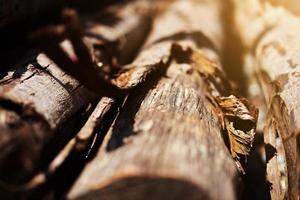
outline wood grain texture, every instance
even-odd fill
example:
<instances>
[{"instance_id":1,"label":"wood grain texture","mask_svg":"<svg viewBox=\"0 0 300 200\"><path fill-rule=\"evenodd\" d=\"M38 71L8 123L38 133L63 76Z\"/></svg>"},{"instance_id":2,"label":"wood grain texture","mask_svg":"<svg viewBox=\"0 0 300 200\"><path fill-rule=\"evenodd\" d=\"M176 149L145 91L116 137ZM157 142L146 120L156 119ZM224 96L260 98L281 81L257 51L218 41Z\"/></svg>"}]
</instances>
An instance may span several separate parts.
<instances>
[{"instance_id":1,"label":"wood grain texture","mask_svg":"<svg viewBox=\"0 0 300 200\"><path fill-rule=\"evenodd\" d=\"M209 104L199 89L199 76L196 71L189 75L182 75L186 68L185 64L171 64L167 74L168 78L161 79L155 88L149 91L138 91L129 97L124 109L111 129L112 135L108 148L113 150L125 142L123 146L106 155L97 157L92 164L88 166L72 191L71 198L84 194L81 198L100 197L111 199L117 199L121 196L125 199L138 199L146 195L150 198L181 198L189 194L190 199L207 198L216 198L222 196L226 199L234 199L233 182L236 173L234 164L223 142L217 118L210 108L206 108ZM125 191L119 194L118 190ZM138 104L140 109L136 112ZM186 185L181 190L181 185ZM167 195L166 191L171 191Z\"/></svg>"},{"instance_id":2,"label":"wood grain texture","mask_svg":"<svg viewBox=\"0 0 300 200\"><path fill-rule=\"evenodd\" d=\"M255 70L260 81L264 96L268 106L268 111L266 118L264 134L264 138L266 145L267 179L270 183L271 199L299 199L299 170L297 173L297 163L299 163L299 145L297 151L297 137L299 137L299 127L300 123L299 112L299 66L300 62L299 57L299 30L300 20L298 16L294 15L290 12L291 6L294 2L290 1L281 2L277 1L235 1L236 12L235 17L236 27L241 37L248 54L249 59L252 63L251 70Z\"/></svg>"},{"instance_id":3,"label":"wood grain texture","mask_svg":"<svg viewBox=\"0 0 300 200\"><path fill-rule=\"evenodd\" d=\"M130 70L120 74L114 81L120 87L132 87L139 84L149 72L155 71L156 76L144 83L143 87L136 87L128 96L120 113L111 127L103 145L94 159L87 165L67 196L71 199L167 199L182 199L187 197L191 199L236 199L237 178L238 174L235 164L223 140L223 130L229 132L226 122L230 123L239 116L238 111L231 112L232 108L225 103L226 98L232 100L237 108L239 103L244 106L239 100L234 101L234 96L227 97L230 93L230 88L224 79L217 51L222 45L222 38L219 15L220 1L182 1L171 4L167 11L156 19L151 33L148 40L139 55L131 65L127 66ZM251 122L250 131L253 131L252 116L245 106L245 113L240 115L250 119L239 119L243 122ZM242 132L250 136L252 132L248 133L246 129L240 127ZM238 131L238 127L233 127L233 132Z\"/></svg>"}]
</instances>

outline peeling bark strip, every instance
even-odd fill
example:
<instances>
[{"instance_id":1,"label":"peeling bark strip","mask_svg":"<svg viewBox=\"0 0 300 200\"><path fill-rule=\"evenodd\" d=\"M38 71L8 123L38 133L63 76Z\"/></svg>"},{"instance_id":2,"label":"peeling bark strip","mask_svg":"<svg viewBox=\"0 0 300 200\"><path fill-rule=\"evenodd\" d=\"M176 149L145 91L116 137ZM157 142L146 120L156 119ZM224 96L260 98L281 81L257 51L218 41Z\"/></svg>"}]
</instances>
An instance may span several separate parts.
<instances>
[{"instance_id":1,"label":"peeling bark strip","mask_svg":"<svg viewBox=\"0 0 300 200\"><path fill-rule=\"evenodd\" d=\"M142 87L138 87L130 93L120 114L115 121L106 138L107 146L101 148L94 160L88 164L68 195L69 199L89 199L93 198L110 199L140 199L146 197L150 199L182 199L187 197L191 199L235 199L237 170L222 137L222 127L229 131L231 141L235 141L231 148L234 157L238 154L247 155L254 132L256 117L255 109L248 107L240 100L233 96L226 97L230 92L229 86L224 80L224 76L219 63L216 49L220 48L222 39L219 11L221 1L189 1L181 0L171 5L164 14L158 17L155 23L149 39L142 51L132 65L127 66L126 72L120 74L113 82L120 87L129 88L141 83L146 75L156 70L156 75ZM250 124L248 128L235 126L235 120L239 120L243 123Z\"/></svg>"},{"instance_id":2,"label":"peeling bark strip","mask_svg":"<svg viewBox=\"0 0 300 200\"><path fill-rule=\"evenodd\" d=\"M269 108L268 111L264 133L264 137L266 145L267 169L267 178L271 185L271 195L272 199L299 199L299 170L297 173L297 161L299 165L299 148L297 151L297 134L299 138L300 118L300 94L299 90L300 86L300 49L299 45L300 39L300 18L292 15L289 11L280 7L281 3L272 0L263 2L257 1L240 1L236 0L236 22L238 30L244 43L251 51L254 61L256 64L258 77L261 83L264 95ZM281 4L292 5L294 1L285 1Z\"/></svg>"},{"instance_id":3,"label":"peeling bark strip","mask_svg":"<svg viewBox=\"0 0 300 200\"><path fill-rule=\"evenodd\" d=\"M114 97L126 94L128 90L123 90L110 83L107 79L115 73L118 69L118 65L131 61L147 35L150 28L150 14L152 10L149 1L134 1L126 4L112 7L106 10L107 13L101 13L97 15L90 15L87 17L82 17L83 24L82 25L77 14L74 10L66 9L63 13L64 24L55 26L50 26L37 31L33 34L33 38L38 41L40 46L50 58L56 62L64 71L78 80L88 88L100 95ZM74 51L70 51L66 52L61 49L59 42L63 40L66 36Z\"/></svg>"},{"instance_id":4,"label":"peeling bark strip","mask_svg":"<svg viewBox=\"0 0 300 200\"><path fill-rule=\"evenodd\" d=\"M7 73L0 81L0 98L1 116L0 125L1 129L0 136L1 149L0 164L0 174L1 186L8 184L18 184L26 181L53 156L71 136L77 122L79 124L85 109L88 105L96 97L85 89L76 81L58 69L56 65L42 54L38 54L34 61L27 65L22 65ZM51 150L47 149L51 146Z\"/></svg>"}]
</instances>

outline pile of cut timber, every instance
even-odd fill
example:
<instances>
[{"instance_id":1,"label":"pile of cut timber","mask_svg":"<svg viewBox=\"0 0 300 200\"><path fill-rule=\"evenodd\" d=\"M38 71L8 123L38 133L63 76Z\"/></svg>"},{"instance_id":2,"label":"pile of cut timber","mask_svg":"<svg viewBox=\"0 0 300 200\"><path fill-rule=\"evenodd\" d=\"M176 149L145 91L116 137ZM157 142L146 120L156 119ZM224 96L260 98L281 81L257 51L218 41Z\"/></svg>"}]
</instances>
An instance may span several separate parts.
<instances>
[{"instance_id":1,"label":"pile of cut timber","mask_svg":"<svg viewBox=\"0 0 300 200\"><path fill-rule=\"evenodd\" d=\"M0 0L0 55L4 56L0 63L0 199L195 199L299 199L299 172L300 104L298 86L300 82L300 45L300 7L295 0L280 1L274 0L169 0L59 1L40 1Z\"/></svg>"}]
</instances>

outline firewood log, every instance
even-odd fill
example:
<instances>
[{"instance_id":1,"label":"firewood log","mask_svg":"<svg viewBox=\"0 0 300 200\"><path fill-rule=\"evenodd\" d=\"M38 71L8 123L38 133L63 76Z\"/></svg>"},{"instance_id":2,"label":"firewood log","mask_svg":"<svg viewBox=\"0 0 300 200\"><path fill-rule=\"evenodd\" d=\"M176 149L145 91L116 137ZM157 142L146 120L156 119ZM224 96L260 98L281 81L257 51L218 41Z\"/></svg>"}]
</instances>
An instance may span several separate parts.
<instances>
[{"instance_id":1,"label":"firewood log","mask_svg":"<svg viewBox=\"0 0 300 200\"><path fill-rule=\"evenodd\" d=\"M142 87L137 87L131 91L120 113L111 127L97 155L85 168L66 197L72 199L185 199L237 199L238 173L237 166L242 171L241 161L244 156L248 155L254 137L257 114L256 110L244 100L232 95L232 90L223 73L218 53L222 45L222 34L220 10L221 1L191 1L179 0L172 4L165 13L157 17L149 37L141 52L132 64L125 67L126 71L122 73L112 82L120 88L130 88L140 84L148 74L152 74L151 78L146 81ZM225 140L229 149L226 149Z\"/></svg>"}]
</instances>

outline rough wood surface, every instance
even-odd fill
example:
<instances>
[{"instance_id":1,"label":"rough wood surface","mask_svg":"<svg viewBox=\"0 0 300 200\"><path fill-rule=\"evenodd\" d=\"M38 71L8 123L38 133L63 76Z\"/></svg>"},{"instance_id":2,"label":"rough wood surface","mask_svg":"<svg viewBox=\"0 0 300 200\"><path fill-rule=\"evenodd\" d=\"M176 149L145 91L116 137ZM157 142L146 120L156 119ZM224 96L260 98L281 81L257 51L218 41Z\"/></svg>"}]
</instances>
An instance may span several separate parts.
<instances>
[{"instance_id":1,"label":"rough wood surface","mask_svg":"<svg viewBox=\"0 0 300 200\"><path fill-rule=\"evenodd\" d=\"M222 46L222 33L219 12L221 1L183 1L173 3L164 14L158 17L148 40L142 51L134 62L127 67L127 71L119 75L113 82L123 88L132 87L140 83L149 72L156 71L156 75L142 87L138 87L130 93L120 113L111 127L103 145L94 159L85 168L67 196L71 199L91 199L95 198L108 199L141 199L146 197L150 199L182 199L187 197L191 199L235 199L238 173L230 152L239 165L239 156L248 155L254 135L256 115L255 110L233 95L229 96L231 90L224 78L217 51ZM226 147L223 138L227 138L231 152ZM238 122L241 126L236 126Z\"/></svg>"},{"instance_id":2,"label":"rough wood surface","mask_svg":"<svg viewBox=\"0 0 300 200\"><path fill-rule=\"evenodd\" d=\"M297 173L297 162L299 162L299 148L297 151L297 137L299 137L300 118L298 117L300 113L299 100L299 63L300 49L298 46L300 39L299 35L300 31L299 27L300 23L300 19L292 14L281 6L283 3L289 10L294 1L286 1L279 3L279 1L235 1L236 10L235 19L237 29L248 52L253 68L256 64L256 71L261 84L264 96L268 106L268 111L264 133L265 144L266 144L267 179L270 183L271 199L299 199L299 170Z\"/></svg>"}]
</instances>

